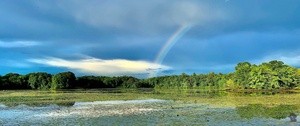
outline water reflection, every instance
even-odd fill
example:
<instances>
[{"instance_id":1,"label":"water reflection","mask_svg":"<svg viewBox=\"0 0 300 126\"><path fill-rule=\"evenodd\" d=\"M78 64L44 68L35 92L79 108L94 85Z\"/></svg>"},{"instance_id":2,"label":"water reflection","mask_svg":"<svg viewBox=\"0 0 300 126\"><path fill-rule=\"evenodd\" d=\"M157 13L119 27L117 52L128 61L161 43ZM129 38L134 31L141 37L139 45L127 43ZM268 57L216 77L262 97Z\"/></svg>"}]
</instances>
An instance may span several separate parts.
<instances>
[{"instance_id":1,"label":"water reflection","mask_svg":"<svg viewBox=\"0 0 300 126\"><path fill-rule=\"evenodd\" d=\"M284 119L288 117L289 117L292 122L296 122L297 115L295 113L299 112L299 107L295 105L281 105L270 107L265 106L261 104L249 104L249 105L236 108L238 114L243 118L250 119L256 117L272 118L277 119Z\"/></svg>"},{"instance_id":2,"label":"water reflection","mask_svg":"<svg viewBox=\"0 0 300 126\"><path fill-rule=\"evenodd\" d=\"M286 90L273 90L269 91L271 90L262 91L244 90L246 91L242 91L238 92L239 94L244 95L259 96L266 95L270 95L285 94L296 94L297 92Z\"/></svg>"},{"instance_id":3,"label":"water reflection","mask_svg":"<svg viewBox=\"0 0 300 126\"><path fill-rule=\"evenodd\" d=\"M14 107L18 106L23 105L31 107L43 107L51 105L55 105L63 107L70 107L74 105L76 103L73 101L64 101L60 102L32 102L16 103L12 102L6 103L2 103L0 104L0 108L4 106L7 107Z\"/></svg>"},{"instance_id":4,"label":"water reflection","mask_svg":"<svg viewBox=\"0 0 300 126\"><path fill-rule=\"evenodd\" d=\"M186 95L204 97L221 97L230 95L239 96L262 96L271 95L290 94L296 94L300 92L291 91L287 90L249 90L228 91L224 90L204 89L156 89L152 91L155 94L173 94Z\"/></svg>"},{"instance_id":5,"label":"water reflection","mask_svg":"<svg viewBox=\"0 0 300 126\"><path fill-rule=\"evenodd\" d=\"M189 96L198 97L204 97L202 98L208 97L212 98L219 97L227 96L228 94L228 92L220 90L210 90L194 89L155 89L153 92L153 94L162 95L164 94L169 95L175 95L184 96L191 97Z\"/></svg>"},{"instance_id":6,"label":"water reflection","mask_svg":"<svg viewBox=\"0 0 300 126\"><path fill-rule=\"evenodd\" d=\"M56 103L56 105L61 106L70 107L74 105L76 103L73 101L71 102L60 102Z\"/></svg>"}]
</instances>

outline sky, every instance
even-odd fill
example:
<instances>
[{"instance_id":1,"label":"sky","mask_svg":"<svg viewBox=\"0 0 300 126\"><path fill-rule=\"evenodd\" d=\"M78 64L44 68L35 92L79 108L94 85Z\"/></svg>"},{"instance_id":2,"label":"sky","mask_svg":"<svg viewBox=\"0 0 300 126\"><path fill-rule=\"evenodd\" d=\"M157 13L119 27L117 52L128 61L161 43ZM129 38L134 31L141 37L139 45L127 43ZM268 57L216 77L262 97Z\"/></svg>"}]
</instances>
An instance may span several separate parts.
<instances>
[{"instance_id":1,"label":"sky","mask_svg":"<svg viewBox=\"0 0 300 126\"><path fill-rule=\"evenodd\" d=\"M300 67L300 0L294 0L177 0L70 0L1 0L0 5L0 76L11 72L25 74L32 72L46 72L54 74L59 72L70 71L74 72L77 76L84 75L118 76L127 75L139 77L147 77L187 73L197 73L220 72L224 73L233 72L236 64L245 61L257 64L274 60L280 60L295 67Z\"/></svg>"}]
</instances>

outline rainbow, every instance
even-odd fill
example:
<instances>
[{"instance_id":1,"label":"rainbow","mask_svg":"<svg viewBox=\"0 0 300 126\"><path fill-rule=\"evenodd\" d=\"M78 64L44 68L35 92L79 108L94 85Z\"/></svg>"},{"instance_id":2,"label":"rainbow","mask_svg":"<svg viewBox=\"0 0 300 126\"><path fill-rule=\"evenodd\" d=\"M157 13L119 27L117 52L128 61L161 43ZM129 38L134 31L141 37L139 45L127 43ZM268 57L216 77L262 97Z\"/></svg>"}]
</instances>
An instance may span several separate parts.
<instances>
[{"instance_id":1,"label":"rainbow","mask_svg":"<svg viewBox=\"0 0 300 126\"><path fill-rule=\"evenodd\" d=\"M161 49L156 57L154 62L157 64L162 64L163 60L164 60L168 53L171 49L182 36L187 32L188 32L191 27L190 25L186 24L181 26L180 26L178 30L174 33L172 35L166 42L162 48ZM152 72L149 77L152 77L156 76L156 75L158 71L156 70Z\"/></svg>"}]
</instances>

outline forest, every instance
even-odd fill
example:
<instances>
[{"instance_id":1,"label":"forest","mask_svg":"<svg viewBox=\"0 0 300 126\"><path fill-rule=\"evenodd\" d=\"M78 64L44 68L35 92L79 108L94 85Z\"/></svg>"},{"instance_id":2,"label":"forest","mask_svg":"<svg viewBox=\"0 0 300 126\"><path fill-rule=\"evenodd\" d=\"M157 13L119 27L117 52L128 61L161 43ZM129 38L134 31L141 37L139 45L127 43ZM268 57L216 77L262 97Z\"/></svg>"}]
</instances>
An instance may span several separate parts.
<instances>
[{"instance_id":1,"label":"forest","mask_svg":"<svg viewBox=\"0 0 300 126\"><path fill-rule=\"evenodd\" d=\"M46 90L71 89L81 89L104 88L162 88L193 89L206 89L229 90L260 89L294 89L300 86L300 71L299 69L285 64L281 61L274 60L267 63L263 63L259 65L252 64L247 62L238 63L235 68L235 71L227 74L213 72L206 74L195 74L190 75L183 73L180 75L173 75L154 77L152 78L140 79L130 76L120 76L116 77L100 76L84 76L76 77L74 73L70 72L62 72L54 75L44 72L28 73L30 74L23 75L16 73L9 73L0 77L0 89L3 90L29 89Z\"/></svg>"}]
</instances>

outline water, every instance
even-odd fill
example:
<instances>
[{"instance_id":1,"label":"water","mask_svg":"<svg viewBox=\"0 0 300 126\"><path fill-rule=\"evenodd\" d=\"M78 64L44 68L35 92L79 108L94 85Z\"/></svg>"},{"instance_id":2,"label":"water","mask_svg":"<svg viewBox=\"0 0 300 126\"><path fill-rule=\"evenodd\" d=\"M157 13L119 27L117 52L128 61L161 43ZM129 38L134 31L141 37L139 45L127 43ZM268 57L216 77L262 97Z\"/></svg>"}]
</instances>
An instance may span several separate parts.
<instances>
[{"instance_id":1,"label":"water","mask_svg":"<svg viewBox=\"0 0 300 126\"><path fill-rule=\"evenodd\" d=\"M251 104L246 106L234 107L214 107L208 104L190 103L178 102L170 100L156 99L146 99L142 100L116 100L106 101L84 102L76 102L71 106L48 105L44 106L38 106L34 107L25 105L20 105L12 107L8 107L4 105L0 105L0 124L3 125L76 125L101 125L105 126L116 125L146 125L150 126L159 125L209 125L213 126L226 125L238 125L236 126L245 125L243 126L252 125L280 125L284 126L289 125L300 125L300 122L292 122L288 116L292 113L298 116L297 106L289 105L285 105L269 107L259 104ZM296 116L296 120L300 120L300 118Z\"/></svg>"}]
</instances>

